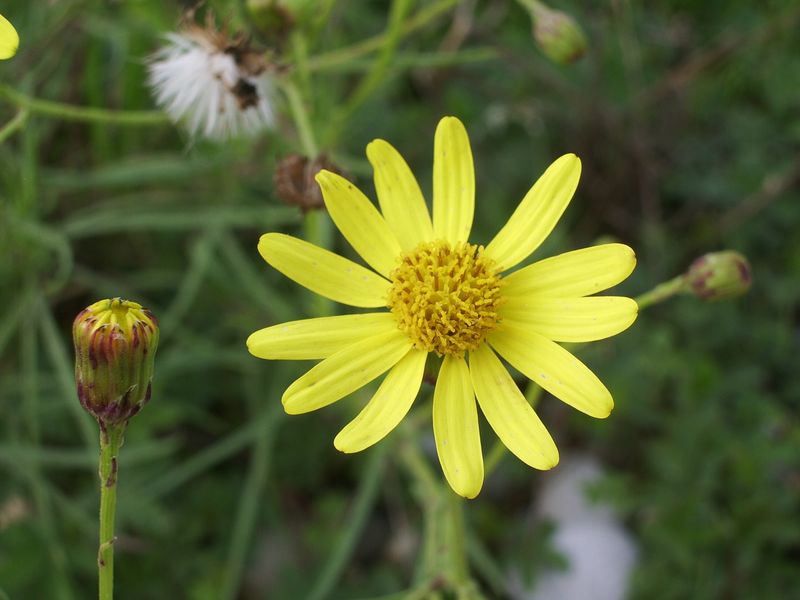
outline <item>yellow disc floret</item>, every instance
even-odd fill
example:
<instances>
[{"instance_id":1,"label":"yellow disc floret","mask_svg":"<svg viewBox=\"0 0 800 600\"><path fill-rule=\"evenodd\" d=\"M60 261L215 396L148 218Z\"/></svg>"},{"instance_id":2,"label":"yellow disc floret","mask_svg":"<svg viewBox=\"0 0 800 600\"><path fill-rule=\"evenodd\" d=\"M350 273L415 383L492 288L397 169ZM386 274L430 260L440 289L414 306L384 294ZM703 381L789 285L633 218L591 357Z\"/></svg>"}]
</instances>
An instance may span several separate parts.
<instances>
[{"instance_id":1,"label":"yellow disc floret","mask_svg":"<svg viewBox=\"0 0 800 600\"><path fill-rule=\"evenodd\" d=\"M498 323L497 310L501 303L501 281L494 262L483 254L483 247L465 243L453 246L443 241L423 243L401 256L401 264L391 274L392 285L387 305L397 319L399 326L414 342L417 348L442 355L461 355L465 352L477 348Z\"/></svg>"}]
</instances>

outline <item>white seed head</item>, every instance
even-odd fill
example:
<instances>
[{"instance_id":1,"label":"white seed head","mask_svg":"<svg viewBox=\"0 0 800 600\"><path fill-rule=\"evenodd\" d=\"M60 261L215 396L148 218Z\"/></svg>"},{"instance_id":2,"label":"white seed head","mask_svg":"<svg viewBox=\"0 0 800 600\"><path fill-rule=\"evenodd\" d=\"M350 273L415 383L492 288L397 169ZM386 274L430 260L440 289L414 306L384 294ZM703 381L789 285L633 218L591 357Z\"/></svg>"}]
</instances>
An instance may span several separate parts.
<instances>
[{"instance_id":1,"label":"white seed head","mask_svg":"<svg viewBox=\"0 0 800 600\"><path fill-rule=\"evenodd\" d=\"M231 42L222 34L213 30L191 27L185 31L166 35L167 45L151 56L148 67L148 82L152 89L157 103L169 116L172 121L185 127L193 137L200 136L218 140L224 140L243 135L252 135L274 125L273 86L264 61L241 41Z\"/></svg>"}]
</instances>

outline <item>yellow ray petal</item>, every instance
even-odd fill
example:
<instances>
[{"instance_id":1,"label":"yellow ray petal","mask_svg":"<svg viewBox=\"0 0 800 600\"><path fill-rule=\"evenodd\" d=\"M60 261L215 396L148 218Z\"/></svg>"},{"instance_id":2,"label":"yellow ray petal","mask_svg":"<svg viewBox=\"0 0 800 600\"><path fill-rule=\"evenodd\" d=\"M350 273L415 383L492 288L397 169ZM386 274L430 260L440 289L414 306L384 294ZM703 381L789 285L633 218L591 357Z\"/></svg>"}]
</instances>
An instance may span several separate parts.
<instances>
[{"instance_id":1,"label":"yellow ray petal","mask_svg":"<svg viewBox=\"0 0 800 600\"><path fill-rule=\"evenodd\" d=\"M366 152L374 171L374 182L381 210L386 221L396 236L403 250L411 250L424 241L433 240L433 229L430 216L417 180L401 155L387 142L377 138L367 146Z\"/></svg>"},{"instance_id":2,"label":"yellow ray petal","mask_svg":"<svg viewBox=\"0 0 800 600\"><path fill-rule=\"evenodd\" d=\"M482 487L484 472L476 404L468 367L464 359L447 355L444 359L435 387L433 403L433 427L438 456L445 476L452 489L458 494L467 498L475 498Z\"/></svg>"},{"instance_id":3,"label":"yellow ray petal","mask_svg":"<svg viewBox=\"0 0 800 600\"><path fill-rule=\"evenodd\" d=\"M398 425L408 412L420 388L428 352L411 349L389 372L373 397L355 419L339 432L334 441L335 447L342 452L351 453L360 451L381 440Z\"/></svg>"},{"instance_id":4,"label":"yellow ray petal","mask_svg":"<svg viewBox=\"0 0 800 600\"><path fill-rule=\"evenodd\" d=\"M400 360L412 346L412 342L399 329L359 341L335 353L318 364L290 385L283 395L282 401L285 411L289 414L299 414L315 410L328 405L359 389L386 371Z\"/></svg>"},{"instance_id":5,"label":"yellow ray petal","mask_svg":"<svg viewBox=\"0 0 800 600\"><path fill-rule=\"evenodd\" d=\"M435 238L447 240L451 243L464 242L468 240L472 225L474 209L475 181L473 158L467 133L461 121L454 117L444 117L437 126L434 143L433 194L433 228Z\"/></svg>"},{"instance_id":6,"label":"yellow ray petal","mask_svg":"<svg viewBox=\"0 0 800 600\"><path fill-rule=\"evenodd\" d=\"M365 195L349 181L334 173L322 169L315 177L321 188L326 207L334 223L358 254L377 271L387 277L394 268L401 251L400 245L384 219Z\"/></svg>"},{"instance_id":7,"label":"yellow ray petal","mask_svg":"<svg viewBox=\"0 0 800 600\"><path fill-rule=\"evenodd\" d=\"M627 245L612 243L580 249L542 260L521 269L505 277L503 292L504 296L528 296L537 295L555 297L576 297L590 295L614 286L628 277L634 269L636 262L634 251Z\"/></svg>"},{"instance_id":8,"label":"yellow ray petal","mask_svg":"<svg viewBox=\"0 0 800 600\"><path fill-rule=\"evenodd\" d=\"M578 184L581 171L581 163L579 158L573 154L567 154L554 161L532 187L523 199L508 221L486 248L486 254L497 262L501 271L516 265L530 255L550 233L557 223L570 201Z\"/></svg>"},{"instance_id":9,"label":"yellow ray petal","mask_svg":"<svg viewBox=\"0 0 800 600\"><path fill-rule=\"evenodd\" d=\"M362 339L397 329L397 322L391 313L370 313L308 319L288 322L261 329L251 334L247 340L247 346L250 353L262 359L295 360L322 359Z\"/></svg>"},{"instance_id":10,"label":"yellow ray petal","mask_svg":"<svg viewBox=\"0 0 800 600\"><path fill-rule=\"evenodd\" d=\"M261 236L258 246L259 252L268 263L283 274L312 291L338 302L359 307L380 307L385 306L390 283L373 272L349 260L307 242L284 234L269 233Z\"/></svg>"},{"instance_id":11,"label":"yellow ray petal","mask_svg":"<svg viewBox=\"0 0 800 600\"><path fill-rule=\"evenodd\" d=\"M587 342L603 339L617 334L625 330L635 321L638 311L636 301L626 297L602 296L571 298L533 297L509 297L500 310L501 318L505 326L529 327L545 337L558 342Z\"/></svg>"},{"instance_id":12,"label":"yellow ray petal","mask_svg":"<svg viewBox=\"0 0 800 600\"><path fill-rule=\"evenodd\" d=\"M532 330L505 325L491 334L488 340L497 352L519 371L556 397L580 411L597 418L606 418L613 408L613 401L609 392L596 376L580 361L565 349Z\"/></svg>"},{"instance_id":13,"label":"yellow ray petal","mask_svg":"<svg viewBox=\"0 0 800 600\"><path fill-rule=\"evenodd\" d=\"M19 46L19 37L15 28L4 16L0 15L0 59L8 59L15 55Z\"/></svg>"},{"instance_id":14,"label":"yellow ray petal","mask_svg":"<svg viewBox=\"0 0 800 600\"><path fill-rule=\"evenodd\" d=\"M470 353L470 374L479 405L487 420L505 446L522 461L534 468L546 470L558 464L559 456L556 446L547 430L506 369L487 344L483 344Z\"/></svg>"}]
</instances>

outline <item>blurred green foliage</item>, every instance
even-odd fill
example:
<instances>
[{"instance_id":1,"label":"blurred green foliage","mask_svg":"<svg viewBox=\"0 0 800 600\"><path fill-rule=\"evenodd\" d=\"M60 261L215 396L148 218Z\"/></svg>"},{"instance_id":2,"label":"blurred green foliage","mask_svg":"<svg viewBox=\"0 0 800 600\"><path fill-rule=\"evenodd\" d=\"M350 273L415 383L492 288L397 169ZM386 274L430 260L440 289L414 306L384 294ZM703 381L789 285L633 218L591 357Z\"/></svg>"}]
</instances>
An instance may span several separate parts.
<instances>
[{"instance_id":1,"label":"blurred green foliage","mask_svg":"<svg viewBox=\"0 0 800 600\"><path fill-rule=\"evenodd\" d=\"M433 132L441 115L458 114L470 131L477 172L476 240L486 243L552 158L570 150L582 157L585 173L568 213L536 258L593 243L600 236L612 236L636 248L640 266L619 292L634 295L682 271L696 255L723 247L748 255L756 277L750 294L738 301L708 305L686 296L648 310L623 336L588 347L583 355L615 395L616 409L609 420L596 422L545 396L540 412L562 451L587 451L601 456L610 474L594 492L616 504L641 545L632 598L785 599L800 589L800 436L797 429L800 271L800 64L800 9L794 1L568 3L563 7L585 27L590 47L583 60L567 68L550 64L533 45L529 16L515 2L462 2L401 39L380 70L373 61L383 50L337 61L337 52L385 30L389 2L323 6L297 36L277 47L281 61L294 67L322 148L370 194L373 190L363 147L376 136L393 142L429 191ZM335 598L368 597L408 588L419 548L421 527L417 492L398 462L377 447L353 457L336 453L331 439L366 399L366 391L312 416L284 417L279 394L305 365L258 362L243 347L247 334L271 323L311 315L311 297L262 262L254 248L261 232L276 230L302 235L300 212L276 199L271 179L277 159L300 147L287 118L271 136L220 145L190 141L169 124L135 126L62 120L33 113L0 147L0 517L22 506L21 517L0 520L0 590L12 598L86 598L93 593L96 571L96 428L75 399L69 331L72 317L99 297L126 296L151 308L163 325L152 401L131 424L121 459L117 555L118 598L305 598L326 572ZM72 0L45 3L11 0L2 9L21 34L20 54L0 66L1 83L34 97L85 106L130 110L153 109L144 81L146 57L177 24L180 2ZM546 526L528 518L544 475L507 458L489 478L483 493L466 507L474 569L488 597L505 597L505 574L513 568L532 573L554 560L546 545ZM248 24L241 3L212 2L233 27ZM15 118L16 106L0 100L0 123ZM415 2L405 20L434 4ZM421 430L431 436L422 400ZM353 255L340 239L334 249Z\"/></svg>"}]
</instances>

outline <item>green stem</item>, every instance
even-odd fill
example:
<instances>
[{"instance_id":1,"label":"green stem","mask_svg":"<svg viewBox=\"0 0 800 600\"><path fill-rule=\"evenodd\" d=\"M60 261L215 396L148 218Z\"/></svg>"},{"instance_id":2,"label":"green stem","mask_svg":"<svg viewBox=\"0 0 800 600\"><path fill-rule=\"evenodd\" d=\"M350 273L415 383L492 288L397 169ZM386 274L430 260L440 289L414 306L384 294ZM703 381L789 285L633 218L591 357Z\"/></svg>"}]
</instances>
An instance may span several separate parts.
<instances>
[{"instance_id":1,"label":"green stem","mask_svg":"<svg viewBox=\"0 0 800 600\"><path fill-rule=\"evenodd\" d=\"M348 120L379 86L385 77L392 63L395 50L402 37L402 30L403 20L410 5L409 0L393 0L389 14L384 39L384 43L378 56L374 59L370 68L348 99L346 103L333 117L324 139L327 145L333 146L344 128Z\"/></svg>"},{"instance_id":2,"label":"green stem","mask_svg":"<svg viewBox=\"0 0 800 600\"><path fill-rule=\"evenodd\" d=\"M112 110L102 108L78 106L34 98L26 95L9 86L0 84L0 97L31 113L58 118L65 120L94 122L101 123L112 123L122 125L154 125L168 122L168 116L160 111L134 111Z\"/></svg>"},{"instance_id":3,"label":"green stem","mask_svg":"<svg viewBox=\"0 0 800 600\"><path fill-rule=\"evenodd\" d=\"M380 481L385 469L385 456L391 444L385 442L372 450L368 465L364 471L353 505L347 520L347 525L342 528L342 532L316 584L308 596L308 600L322 600L330 595L350 559L356 543L366 524L367 518L376 500Z\"/></svg>"},{"instance_id":4,"label":"green stem","mask_svg":"<svg viewBox=\"0 0 800 600\"><path fill-rule=\"evenodd\" d=\"M289 105L298 134L303 153L310 159L316 158L319 152L316 140L307 110L297 86L290 80L284 80L281 85L289 103ZM332 230L330 219L323 210L310 210L304 216L304 231L306 240L323 248L329 248ZM322 316L329 315L332 311L332 303L328 299L313 293L311 311L316 316Z\"/></svg>"},{"instance_id":5,"label":"green stem","mask_svg":"<svg viewBox=\"0 0 800 600\"><path fill-rule=\"evenodd\" d=\"M531 15L534 19L538 18L542 13L547 12L551 12L549 8L541 2L537 0L517 0L519 4L523 6Z\"/></svg>"},{"instance_id":6,"label":"green stem","mask_svg":"<svg viewBox=\"0 0 800 600\"><path fill-rule=\"evenodd\" d=\"M658 285L651 290L635 298L635 300L639 307L640 311L650 306L661 302L675 295L686 291L686 283L684 275L680 275L670 280L662 283Z\"/></svg>"},{"instance_id":7,"label":"green stem","mask_svg":"<svg viewBox=\"0 0 800 600\"><path fill-rule=\"evenodd\" d=\"M287 98L294 122L298 132L302 149L304 153L311 159L315 158L319 152L306 108L297 86L290 80L285 80L281 83L281 87Z\"/></svg>"},{"instance_id":8,"label":"green stem","mask_svg":"<svg viewBox=\"0 0 800 600\"><path fill-rule=\"evenodd\" d=\"M327 53L312 57L308 61L307 66L309 70L322 70L338 66L382 48L385 43L389 32L384 32L356 44ZM417 13L403 24L400 30L401 37L407 35L425 26L437 17L457 4L458 0L441 0L431 4Z\"/></svg>"},{"instance_id":9,"label":"green stem","mask_svg":"<svg viewBox=\"0 0 800 600\"><path fill-rule=\"evenodd\" d=\"M98 558L99 586L99 600L113 600L113 587L114 535L118 465L118 453L124 437L124 425L101 426L99 478L100 482L100 528Z\"/></svg>"},{"instance_id":10,"label":"green stem","mask_svg":"<svg viewBox=\"0 0 800 600\"><path fill-rule=\"evenodd\" d=\"M18 130L23 127L27 120L30 111L25 107L21 107L13 118L4 126L0 130L0 143L3 143L9 137Z\"/></svg>"},{"instance_id":11,"label":"green stem","mask_svg":"<svg viewBox=\"0 0 800 600\"><path fill-rule=\"evenodd\" d=\"M404 423L401 427L404 438L399 447L398 456L407 472L412 476L413 482L412 492L422 510L424 527L422 545L413 580L415 585L419 586L435 579L442 570L439 564L439 545L443 501L441 485L423 455L414 436L415 429Z\"/></svg>"},{"instance_id":12,"label":"green stem","mask_svg":"<svg viewBox=\"0 0 800 600\"><path fill-rule=\"evenodd\" d=\"M448 552L450 578L456 590L460 589L469 584L469 574L466 547L466 541L463 508L463 499L453 492L448 490L447 497L448 533Z\"/></svg>"},{"instance_id":13,"label":"green stem","mask_svg":"<svg viewBox=\"0 0 800 600\"><path fill-rule=\"evenodd\" d=\"M396 52L389 66L388 74L393 75L408 69L419 68L421 69L465 65L501 59L501 54L497 49L489 47L476 47L456 51L436 52ZM346 63L338 64L329 68L329 72L352 73L366 71L372 68L374 61L367 59L354 59Z\"/></svg>"}]
</instances>

